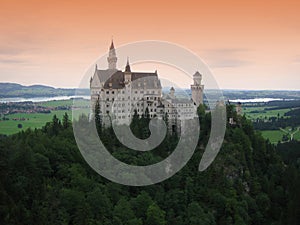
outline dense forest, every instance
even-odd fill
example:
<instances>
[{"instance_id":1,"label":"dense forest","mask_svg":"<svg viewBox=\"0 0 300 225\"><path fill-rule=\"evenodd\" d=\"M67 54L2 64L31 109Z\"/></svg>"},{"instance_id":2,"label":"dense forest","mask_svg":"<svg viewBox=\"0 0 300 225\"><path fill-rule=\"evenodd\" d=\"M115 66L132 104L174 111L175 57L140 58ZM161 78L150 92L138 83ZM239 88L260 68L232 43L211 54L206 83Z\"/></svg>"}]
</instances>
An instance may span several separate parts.
<instances>
[{"instance_id":1,"label":"dense forest","mask_svg":"<svg viewBox=\"0 0 300 225\"><path fill-rule=\"evenodd\" d=\"M248 224L259 225L269 224L274 225L284 224L295 225L299 224L300 218L300 175L299 142L293 142L288 145L281 144L276 147L272 145L254 130L252 123L244 117L237 116L233 107L228 105L228 116L233 117L238 123L234 126L228 125L223 145L220 152L215 160L209 168L203 172L198 172L198 166L209 135L211 116L201 106L198 111L201 128L199 143L194 155L185 167L171 178L161 183L144 187L130 187L114 183L103 178L91 169L83 159L77 147L73 134L72 125L66 113L62 121L55 117L41 129L23 131L15 135L0 137L0 224L48 224L143 225L244 225ZM172 147L178 142L177 134L167 135L161 146L153 152L139 153L133 153L123 148L114 136L111 129L99 126L98 131L103 142L110 148L114 156L122 160L144 164L162 159L172 151ZM143 138L149 136L149 131L144 128L148 121L147 116L141 118L135 117L131 125L132 129L136 136ZM88 122L87 117L83 116L77 122Z\"/></svg>"}]
</instances>

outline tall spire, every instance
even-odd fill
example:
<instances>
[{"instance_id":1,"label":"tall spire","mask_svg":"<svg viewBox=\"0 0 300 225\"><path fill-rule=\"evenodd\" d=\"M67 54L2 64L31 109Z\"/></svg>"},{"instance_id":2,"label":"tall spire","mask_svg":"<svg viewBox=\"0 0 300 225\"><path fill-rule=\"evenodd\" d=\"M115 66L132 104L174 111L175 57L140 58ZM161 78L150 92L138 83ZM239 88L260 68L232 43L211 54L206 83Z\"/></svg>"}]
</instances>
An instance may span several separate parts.
<instances>
[{"instance_id":1,"label":"tall spire","mask_svg":"<svg viewBox=\"0 0 300 225\"><path fill-rule=\"evenodd\" d=\"M108 63L108 69L112 69L114 70L116 69L116 65L117 61L116 53L114 45L113 40L112 40L109 50L109 55L107 59Z\"/></svg>"},{"instance_id":2,"label":"tall spire","mask_svg":"<svg viewBox=\"0 0 300 225\"><path fill-rule=\"evenodd\" d=\"M114 49L114 47L113 38L111 42L110 50Z\"/></svg>"},{"instance_id":3,"label":"tall spire","mask_svg":"<svg viewBox=\"0 0 300 225\"><path fill-rule=\"evenodd\" d=\"M131 70L129 62L129 57L127 57L127 63L125 68L125 72L131 72Z\"/></svg>"}]
</instances>

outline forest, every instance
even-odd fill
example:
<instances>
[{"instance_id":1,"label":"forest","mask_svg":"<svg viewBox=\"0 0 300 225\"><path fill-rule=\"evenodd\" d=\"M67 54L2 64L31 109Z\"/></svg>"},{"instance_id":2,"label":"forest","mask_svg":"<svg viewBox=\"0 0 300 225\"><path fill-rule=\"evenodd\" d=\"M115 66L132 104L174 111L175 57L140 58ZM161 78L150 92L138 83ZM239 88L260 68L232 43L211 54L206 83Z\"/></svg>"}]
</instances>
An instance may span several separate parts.
<instances>
[{"instance_id":1,"label":"forest","mask_svg":"<svg viewBox=\"0 0 300 225\"><path fill-rule=\"evenodd\" d=\"M277 117L275 116L267 118L262 118L264 119L257 118L253 123L255 129L258 130L277 130L280 128L292 127L292 129L294 129L299 126L300 126L300 108L296 108L289 111L284 114L284 118L282 115L280 118L279 114Z\"/></svg>"},{"instance_id":2,"label":"forest","mask_svg":"<svg viewBox=\"0 0 300 225\"><path fill-rule=\"evenodd\" d=\"M183 169L169 179L157 184L143 187L126 186L114 183L100 176L86 163L77 147L73 133L72 124L67 113L60 121L56 116L41 129L28 129L17 134L0 137L0 224L32 224L109 225L253 225L278 225L282 224L297 225L300 220L300 157L299 152L300 142L295 141L274 146L254 130L252 122L245 117L237 115L233 106L227 106L227 115L234 118L237 123L234 127L228 124L222 148L212 165L203 172L198 172L198 166L210 133L211 114L205 113L204 106L199 106L198 112L201 128L198 146L192 158ZM161 160L169 154L178 141L177 134L167 135L163 143L152 152L138 153L122 147L115 137L111 128L98 127L99 136L115 157L121 160L140 165L147 164ZM132 121L131 128L137 137L146 138L150 131L144 127L150 120L146 115L140 118L136 116ZM88 118L82 115L76 123L88 123Z\"/></svg>"}]
</instances>

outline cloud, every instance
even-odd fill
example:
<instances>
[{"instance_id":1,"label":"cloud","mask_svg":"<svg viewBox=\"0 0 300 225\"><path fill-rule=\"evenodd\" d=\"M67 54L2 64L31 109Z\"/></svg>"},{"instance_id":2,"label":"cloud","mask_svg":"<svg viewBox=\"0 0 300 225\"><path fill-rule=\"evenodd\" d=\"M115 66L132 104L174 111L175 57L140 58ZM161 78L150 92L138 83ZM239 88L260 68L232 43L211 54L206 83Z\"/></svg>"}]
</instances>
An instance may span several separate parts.
<instances>
[{"instance_id":1,"label":"cloud","mask_svg":"<svg viewBox=\"0 0 300 225\"><path fill-rule=\"evenodd\" d=\"M295 64L300 64L300 55L295 55L292 60L292 63Z\"/></svg>"},{"instance_id":2,"label":"cloud","mask_svg":"<svg viewBox=\"0 0 300 225\"><path fill-rule=\"evenodd\" d=\"M18 59L0 59L0 64L18 64L23 63L21 64L26 63L28 62L26 60Z\"/></svg>"},{"instance_id":3,"label":"cloud","mask_svg":"<svg viewBox=\"0 0 300 225\"><path fill-rule=\"evenodd\" d=\"M236 59L227 59L223 60L213 60L213 62L210 62L209 65L211 68L225 68L232 67L232 68L236 67L240 67L245 66L251 64L249 61L245 61Z\"/></svg>"},{"instance_id":4,"label":"cloud","mask_svg":"<svg viewBox=\"0 0 300 225\"><path fill-rule=\"evenodd\" d=\"M252 62L244 59L245 58L245 54L249 51L248 49L240 48L222 48L218 49L210 49L204 50L203 56L207 63L211 68L233 68L245 66L252 64Z\"/></svg>"},{"instance_id":5,"label":"cloud","mask_svg":"<svg viewBox=\"0 0 300 225\"><path fill-rule=\"evenodd\" d=\"M3 56L9 56L21 54L23 51L24 53L24 50L19 48L6 46L0 46L0 55Z\"/></svg>"}]
</instances>

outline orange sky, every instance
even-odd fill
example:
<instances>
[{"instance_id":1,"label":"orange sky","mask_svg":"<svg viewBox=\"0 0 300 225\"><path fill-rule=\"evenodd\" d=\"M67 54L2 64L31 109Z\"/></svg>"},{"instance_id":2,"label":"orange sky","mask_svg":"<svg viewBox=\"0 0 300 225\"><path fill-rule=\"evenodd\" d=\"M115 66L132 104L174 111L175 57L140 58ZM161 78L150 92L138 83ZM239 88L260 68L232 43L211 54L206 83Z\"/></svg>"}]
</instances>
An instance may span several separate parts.
<instances>
[{"instance_id":1,"label":"orange sky","mask_svg":"<svg viewBox=\"0 0 300 225\"><path fill-rule=\"evenodd\" d=\"M153 0L149 1L134 0L122 1L109 1L71 0L67 1L29 0L0 0L0 72L1 82L17 82L23 84L45 84L60 87L76 87L80 81L87 67L107 51L112 35L116 46L135 41L148 40L160 40L177 43L193 51L205 61L210 66L215 77L221 88L248 89L300 89L300 1L257 0L205 1L180 0L166 1Z\"/></svg>"}]
</instances>

